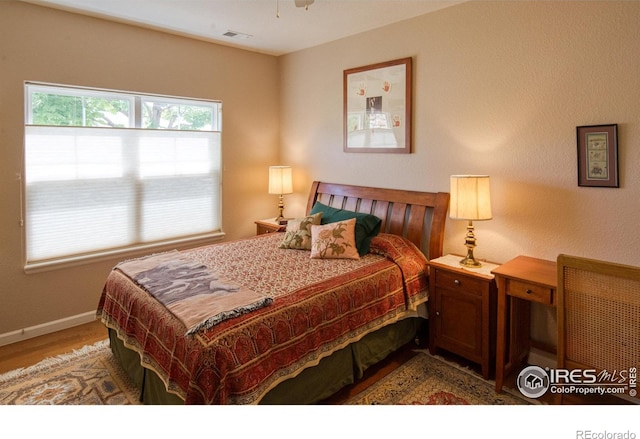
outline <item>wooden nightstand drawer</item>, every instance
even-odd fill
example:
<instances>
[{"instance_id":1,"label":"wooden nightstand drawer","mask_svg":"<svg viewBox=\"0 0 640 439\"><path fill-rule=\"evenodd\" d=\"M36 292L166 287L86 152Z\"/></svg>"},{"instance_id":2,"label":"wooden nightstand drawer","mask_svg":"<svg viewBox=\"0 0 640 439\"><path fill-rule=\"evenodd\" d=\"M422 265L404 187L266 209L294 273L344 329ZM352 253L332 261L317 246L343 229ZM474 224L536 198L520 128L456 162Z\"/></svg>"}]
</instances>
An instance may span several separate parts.
<instances>
[{"instance_id":1,"label":"wooden nightstand drawer","mask_svg":"<svg viewBox=\"0 0 640 439\"><path fill-rule=\"evenodd\" d=\"M553 290L549 288L515 280L508 280L507 285L507 294L511 296L525 299L534 302L550 305L554 304Z\"/></svg>"},{"instance_id":2,"label":"wooden nightstand drawer","mask_svg":"<svg viewBox=\"0 0 640 439\"><path fill-rule=\"evenodd\" d=\"M440 269L435 269L435 284L436 288L446 288L446 289L463 291L467 293L482 295L487 288L487 282L481 279L475 278L451 271Z\"/></svg>"},{"instance_id":3,"label":"wooden nightstand drawer","mask_svg":"<svg viewBox=\"0 0 640 439\"><path fill-rule=\"evenodd\" d=\"M255 221L256 227L256 234L258 235L277 232L282 232L286 230L286 225L278 223L270 219L265 220L259 220Z\"/></svg>"}]
</instances>

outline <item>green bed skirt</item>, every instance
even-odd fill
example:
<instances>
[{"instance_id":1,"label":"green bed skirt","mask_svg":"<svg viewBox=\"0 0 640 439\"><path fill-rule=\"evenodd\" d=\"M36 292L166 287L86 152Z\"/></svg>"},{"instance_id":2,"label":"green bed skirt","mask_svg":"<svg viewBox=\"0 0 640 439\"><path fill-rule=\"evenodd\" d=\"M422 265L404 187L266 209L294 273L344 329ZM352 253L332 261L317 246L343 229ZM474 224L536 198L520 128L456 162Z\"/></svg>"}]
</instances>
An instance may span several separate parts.
<instances>
[{"instance_id":1,"label":"green bed skirt","mask_svg":"<svg viewBox=\"0 0 640 439\"><path fill-rule=\"evenodd\" d=\"M317 366L307 368L297 376L281 383L265 395L259 404L309 404L318 403L332 395L343 387L362 377L367 368L383 359L396 350L417 338L427 321L421 318L409 318L380 329L366 336L359 341L348 346L321 360ZM126 347L111 328L109 334L111 348L119 363L140 390L142 402L146 404L183 404L183 400L176 395L167 392L164 384L154 372L141 366L139 354Z\"/></svg>"}]
</instances>

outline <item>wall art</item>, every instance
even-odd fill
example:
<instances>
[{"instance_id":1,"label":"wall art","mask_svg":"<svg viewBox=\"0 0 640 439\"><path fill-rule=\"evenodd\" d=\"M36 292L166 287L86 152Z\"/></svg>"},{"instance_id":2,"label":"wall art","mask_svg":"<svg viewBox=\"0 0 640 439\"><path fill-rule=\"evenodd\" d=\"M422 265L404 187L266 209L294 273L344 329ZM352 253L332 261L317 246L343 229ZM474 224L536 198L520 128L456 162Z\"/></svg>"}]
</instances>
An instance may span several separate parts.
<instances>
[{"instance_id":1,"label":"wall art","mask_svg":"<svg viewBox=\"0 0 640 439\"><path fill-rule=\"evenodd\" d=\"M344 71L344 87L343 91L344 103L344 152L411 153L412 59L404 58L396 60L350 69Z\"/></svg>"},{"instance_id":2,"label":"wall art","mask_svg":"<svg viewBox=\"0 0 640 439\"><path fill-rule=\"evenodd\" d=\"M619 188L618 163L617 124L603 125L577 126L577 135L578 175L578 186Z\"/></svg>"}]
</instances>

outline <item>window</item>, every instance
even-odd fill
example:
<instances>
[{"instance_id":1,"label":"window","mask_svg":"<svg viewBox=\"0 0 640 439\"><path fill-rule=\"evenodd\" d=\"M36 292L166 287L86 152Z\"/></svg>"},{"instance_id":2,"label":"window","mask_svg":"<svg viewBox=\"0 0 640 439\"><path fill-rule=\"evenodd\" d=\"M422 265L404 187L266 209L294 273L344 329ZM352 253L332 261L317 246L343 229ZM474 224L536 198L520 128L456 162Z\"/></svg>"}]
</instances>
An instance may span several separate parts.
<instances>
[{"instance_id":1,"label":"window","mask_svg":"<svg viewBox=\"0 0 640 439\"><path fill-rule=\"evenodd\" d=\"M191 239L219 233L221 229L221 106L219 102L27 83L25 87L26 102L24 204L25 217L26 267L33 266L175 240Z\"/></svg>"}]
</instances>

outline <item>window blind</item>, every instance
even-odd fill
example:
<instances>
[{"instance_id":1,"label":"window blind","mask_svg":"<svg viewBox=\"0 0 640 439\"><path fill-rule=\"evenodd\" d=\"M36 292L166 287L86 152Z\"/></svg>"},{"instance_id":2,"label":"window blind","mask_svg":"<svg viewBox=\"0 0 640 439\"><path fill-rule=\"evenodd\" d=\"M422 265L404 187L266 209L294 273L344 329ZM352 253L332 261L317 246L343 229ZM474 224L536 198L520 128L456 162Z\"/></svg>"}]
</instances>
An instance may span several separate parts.
<instances>
[{"instance_id":1,"label":"window blind","mask_svg":"<svg viewBox=\"0 0 640 439\"><path fill-rule=\"evenodd\" d=\"M30 264L117 249L148 243L207 234L221 230L220 196L221 190L221 136L219 131L188 131L121 128L49 126L25 125L25 193L26 265Z\"/></svg>"}]
</instances>

